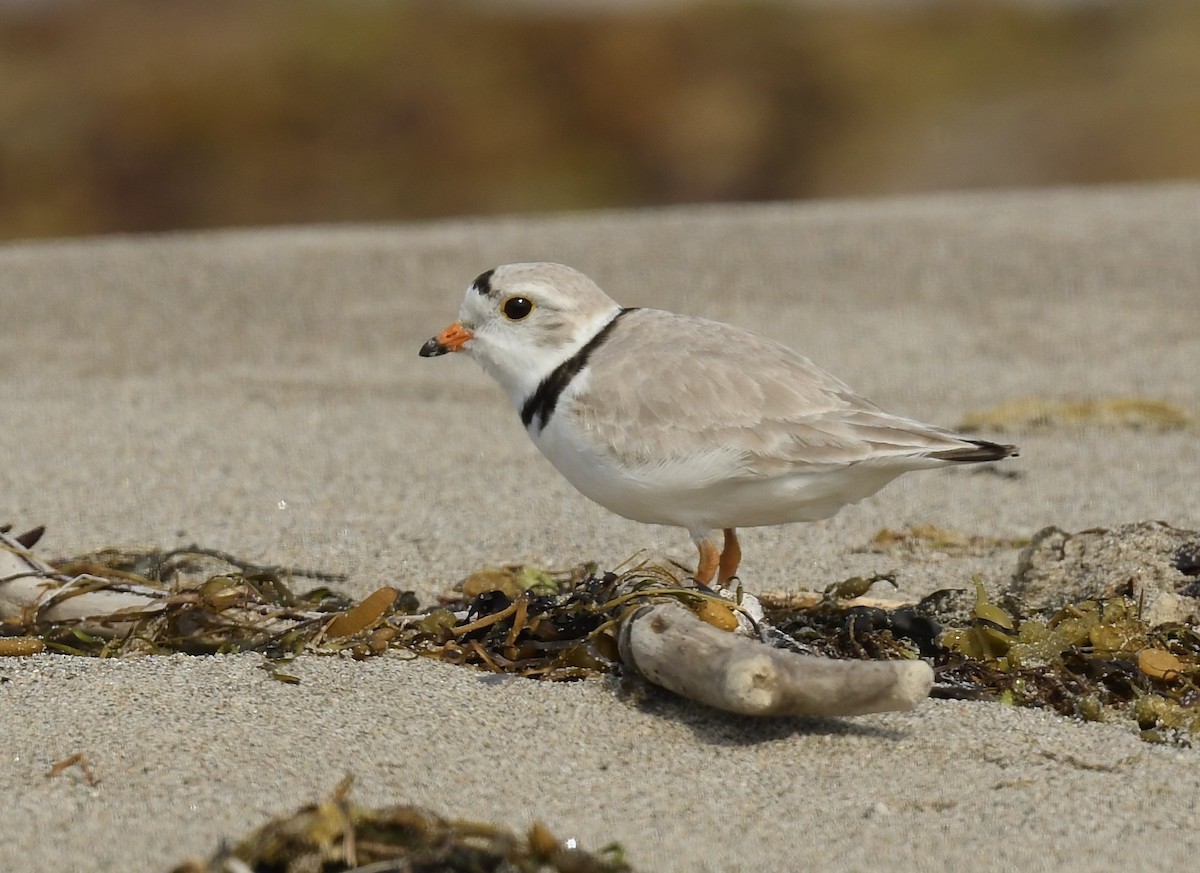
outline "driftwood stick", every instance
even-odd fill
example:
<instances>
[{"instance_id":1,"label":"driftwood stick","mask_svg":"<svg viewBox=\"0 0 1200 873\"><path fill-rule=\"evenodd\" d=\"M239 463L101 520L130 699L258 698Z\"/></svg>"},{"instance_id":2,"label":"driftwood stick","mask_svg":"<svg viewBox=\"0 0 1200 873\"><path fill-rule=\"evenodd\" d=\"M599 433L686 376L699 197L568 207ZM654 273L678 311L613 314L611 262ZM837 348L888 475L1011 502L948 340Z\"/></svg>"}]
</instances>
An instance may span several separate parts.
<instances>
[{"instance_id":1,"label":"driftwood stick","mask_svg":"<svg viewBox=\"0 0 1200 873\"><path fill-rule=\"evenodd\" d=\"M928 696L933 677L932 669L923 661L873 661L839 660L808 656L768 646L753 638L723 631L703 622L684 606L667 602L644 607L622 622L618 645L622 661L650 681L683 696L726 711L750 715L786 715L841 716L909 709Z\"/></svg>"}]
</instances>

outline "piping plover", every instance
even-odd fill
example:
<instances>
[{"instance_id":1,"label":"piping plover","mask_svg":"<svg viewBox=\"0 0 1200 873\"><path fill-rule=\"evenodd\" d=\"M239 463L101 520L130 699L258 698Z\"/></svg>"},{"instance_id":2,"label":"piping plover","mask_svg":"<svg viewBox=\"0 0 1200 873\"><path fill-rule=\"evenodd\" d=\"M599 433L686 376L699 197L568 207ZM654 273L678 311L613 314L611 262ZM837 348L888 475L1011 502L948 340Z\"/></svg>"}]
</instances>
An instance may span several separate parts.
<instances>
[{"instance_id":1,"label":"piping plover","mask_svg":"<svg viewBox=\"0 0 1200 873\"><path fill-rule=\"evenodd\" d=\"M827 519L847 504L860 501L906 471L1001 459L1018 454L1014 446L992 443L887 413L788 347L735 326L659 310L620 307L583 273L556 263L527 263L499 266L480 275L468 289L457 321L421 346L422 358L463 351L479 362L503 387L536 446L569 482L590 499L631 520L686 528L699 551L696 581L726 586L736 573L741 555L735 528ZM712 536L718 529L725 533L721 552Z\"/></svg>"}]
</instances>

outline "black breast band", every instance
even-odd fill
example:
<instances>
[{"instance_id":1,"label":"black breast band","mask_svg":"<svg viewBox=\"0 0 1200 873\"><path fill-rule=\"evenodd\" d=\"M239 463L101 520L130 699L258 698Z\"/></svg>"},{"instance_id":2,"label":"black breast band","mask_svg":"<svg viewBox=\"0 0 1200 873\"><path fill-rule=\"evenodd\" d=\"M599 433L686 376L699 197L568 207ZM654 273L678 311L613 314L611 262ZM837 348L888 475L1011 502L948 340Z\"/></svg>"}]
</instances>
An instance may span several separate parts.
<instances>
[{"instance_id":1,"label":"black breast band","mask_svg":"<svg viewBox=\"0 0 1200 873\"><path fill-rule=\"evenodd\" d=\"M526 400L521 409L521 418L527 428L536 418L538 431L543 430L552 416L561 395L576 375L584 369L591 355L607 338L621 317L634 310L634 308L623 308L582 347L545 377L534 392Z\"/></svg>"}]
</instances>

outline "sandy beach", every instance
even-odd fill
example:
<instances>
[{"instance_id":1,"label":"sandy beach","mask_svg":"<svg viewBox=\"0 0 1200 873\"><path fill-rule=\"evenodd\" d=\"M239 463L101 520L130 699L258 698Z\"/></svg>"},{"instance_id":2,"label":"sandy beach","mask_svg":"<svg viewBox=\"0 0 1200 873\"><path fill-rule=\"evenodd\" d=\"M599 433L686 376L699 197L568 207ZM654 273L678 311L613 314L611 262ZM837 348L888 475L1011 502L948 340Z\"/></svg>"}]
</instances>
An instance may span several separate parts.
<instances>
[{"instance_id":1,"label":"sandy beach","mask_svg":"<svg viewBox=\"0 0 1200 873\"><path fill-rule=\"evenodd\" d=\"M205 545L255 560L346 574L342 588L358 598L385 584L415 591L423 603L479 567L514 561L559 568L591 560L613 567L638 551L695 561L686 532L623 521L578 495L534 449L497 385L462 357L419 359L420 343L455 319L465 286L485 268L518 260L557 260L584 270L625 306L655 306L736 323L787 342L890 411L948 425L1012 399L1149 398L1200 414L1200 184L950 195L875 201L703 208L394 226L308 227L0 245L2 523L49 527L38 551L55 557L107 546ZM290 666L300 684L274 682L259 655L98 660L45 655L0 660L0 789L10 802L0 830L0 870L164 870L327 793L350 772L359 803L408 803L524 829L535 820L591 849L618 840L638 871L902 870L1155 870L1194 862L1200 761L1194 749L1141 743L1132 725L1084 723L996 704L930 701L908 714L763 722L716 713L662 693L631 699L610 680L539 684L391 654L364 662L308 656ZM1051 523L1070 531L1154 519L1200 529L1200 443L1196 429L1049 427L1002 435L1023 449L1010 478L961 469L909 475L827 522L743 531L742 581L749 590L818 589L852 575L897 570L900 597L967 585L976 573L993 589L1015 569L1017 550L933 560L866 549L877 530L931 524L972 535L1025 538ZM84 751L100 782L91 787L76 768L49 778L54 761Z\"/></svg>"}]
</instances>

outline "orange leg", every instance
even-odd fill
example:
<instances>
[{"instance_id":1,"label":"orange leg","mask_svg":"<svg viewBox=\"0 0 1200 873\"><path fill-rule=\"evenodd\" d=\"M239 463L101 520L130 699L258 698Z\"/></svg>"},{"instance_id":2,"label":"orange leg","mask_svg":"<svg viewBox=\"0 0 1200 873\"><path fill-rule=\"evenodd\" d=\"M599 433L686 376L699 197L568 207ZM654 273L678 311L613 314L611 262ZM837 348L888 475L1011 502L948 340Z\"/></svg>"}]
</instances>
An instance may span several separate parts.
<instances>
[{"instance_id":1,"label":"orange leg","mask_svg":"<svg viewBox=\"0 0 1200 873\"><path fill-rule=\"evenodd\" d=\"M706 586L710 585L717 572L720 556L714 543L708 537L695 540L699 551L699 561L695 575L695 581Z\"/></svg>"},{"instance_id":2,"label":"orange leg","mask_svg":"<svg viewBox=\"0 0 1200 873\"><path fill-rule=\"evenodd\" d=\"M717 585L726 588L731 579L735 577L741 558L741 550L734 528L724 529L724 548L720 556Z\"/></svg>"}]
</instances>

